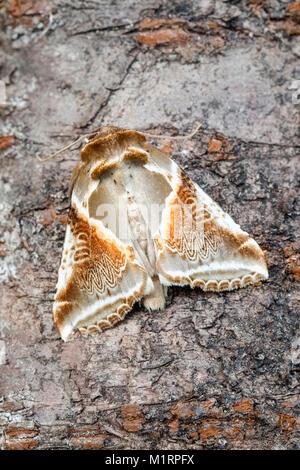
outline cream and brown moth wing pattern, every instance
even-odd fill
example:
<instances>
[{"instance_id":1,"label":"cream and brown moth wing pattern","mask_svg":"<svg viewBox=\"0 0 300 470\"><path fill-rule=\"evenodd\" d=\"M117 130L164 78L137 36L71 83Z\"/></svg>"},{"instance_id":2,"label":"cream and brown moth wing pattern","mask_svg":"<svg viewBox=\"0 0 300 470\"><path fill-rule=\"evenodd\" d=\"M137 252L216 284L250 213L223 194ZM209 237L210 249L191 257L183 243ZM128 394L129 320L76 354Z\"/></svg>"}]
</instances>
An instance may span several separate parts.
<instances>
[{"instance_id":1,"label":"cream and brown moth wing pattern","mask_svg":"<svg viewBox=\"0 0 300 470\"><path fill-rule=\"evenodd\" d=\"M81 151L81 160L75 168L71 181L71 204L58 280L54 306L54 320L62 338L67 342L77 329L84 335L111 327L124 318L136 302L141 300L148 310L164 309L167 286L173 285L187 285L205 290L219 291L236 289L268 278L268 272L262 249L223 210L168 157L147 142L142 133L105 125L92 137Z\"/></svg>"}]
</instances>

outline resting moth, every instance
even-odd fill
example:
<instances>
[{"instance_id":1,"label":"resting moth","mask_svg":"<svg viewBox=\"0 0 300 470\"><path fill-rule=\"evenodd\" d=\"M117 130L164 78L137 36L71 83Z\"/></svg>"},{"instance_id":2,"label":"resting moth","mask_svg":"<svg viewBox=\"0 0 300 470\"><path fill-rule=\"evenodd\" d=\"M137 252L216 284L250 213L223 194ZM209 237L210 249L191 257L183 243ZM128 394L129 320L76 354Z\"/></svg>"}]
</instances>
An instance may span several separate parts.
<instances>
[{"instance_id":1,"label":"resting moth","mask_svg":"<svg viewBox=\"0 0 300 470\"><path fill-rule=\"evenodd\" d=\"M268 278L268 272L263 252L255 241L245 232L195 183L167 156L148 143L143 133L105 125L91 136L81 152L81 160L75 168L71 180L71 203L54 305L54 321L64 341L69 340L77 328L84 335L111 327L124 318L136 302L141 300L148 311L164 309L167 286L174 285L200 287L205 291L224 291L246 286Z\"/></svg>"}]
</instances>

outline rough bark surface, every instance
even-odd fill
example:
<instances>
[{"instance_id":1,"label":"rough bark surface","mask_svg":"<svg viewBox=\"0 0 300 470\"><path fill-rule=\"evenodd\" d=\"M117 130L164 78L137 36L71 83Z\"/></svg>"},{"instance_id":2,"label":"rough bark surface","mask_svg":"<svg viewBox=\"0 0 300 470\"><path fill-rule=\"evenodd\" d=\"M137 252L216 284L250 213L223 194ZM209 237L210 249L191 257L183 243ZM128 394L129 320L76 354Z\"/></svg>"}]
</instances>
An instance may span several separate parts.
<instances>
[{"instance_id":1,"label":"rough bark surface","mask_svg":"<svg viewBox=\"0 0 300 470\"><path fill-rule=\"evenodd\" d=\"M296 170L299 165L299 56L299 3L286 1L152 0L79 1L13 0L0 2L0 92L1 102L0 157L0 291L0 405L1 445L3 449L87 448L102 449L299 449L300 338L299 323L299 243L295 237L299 229ZM167 139L157 143L265 249L271 278L260 286L221 294L171 287L166 310L150 314L138 306L115 328L84 340L79 334L68 344L60 339L52 321L52 305L62 249L68 205L68 181L79 154L78 147L42 165L36 158L37 153L44 156L73 140L75 135L106 123L171 135L187 133L200 121L203 129L192 139L181 143Z\"/></svg>"}]
</instances>

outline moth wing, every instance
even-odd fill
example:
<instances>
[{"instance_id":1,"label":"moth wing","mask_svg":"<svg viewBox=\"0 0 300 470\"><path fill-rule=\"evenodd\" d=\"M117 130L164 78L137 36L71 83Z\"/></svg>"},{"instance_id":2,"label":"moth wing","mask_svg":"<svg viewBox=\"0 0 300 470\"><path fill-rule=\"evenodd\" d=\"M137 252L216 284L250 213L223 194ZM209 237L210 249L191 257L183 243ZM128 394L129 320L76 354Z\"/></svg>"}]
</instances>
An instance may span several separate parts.
<instances>
[{"instance_id":1,"label":"moth wing","mask_svg":"<svg viewBox=\"0 0 300 470\"><path fill-rule=\"evenodd\" d=\"M159 229L155 237L157 256L156 268L159 275L160 282L164 285L189 285L193 287L199 286L204 290L223 291L245 286L268 278L268 272L263 252L255 241L234 222L230 216L226 213L196 184L171 160L156 150L152 150L151 154L153 163L162 170L172 187L172 191L166 199Z\"/></svg>"},{"instance_id":2,"label":"moth wing","mask_svg":"<svg viewBox=\"0 0 300 470\"><path fill-rule=\"evenodd\" d=\"M124 245L112 235L111 231L105 228L101 221L89 218L81 204L73 198L66 233L62 259L60 267L54 306L54 320L62 338L66 341L70 338L77 327L83 335L108 328L123 319L134 303L142 297L145 291L147 282L147 274L141 265L137 262L132 248Z\"/></svg>"}]
</instances>

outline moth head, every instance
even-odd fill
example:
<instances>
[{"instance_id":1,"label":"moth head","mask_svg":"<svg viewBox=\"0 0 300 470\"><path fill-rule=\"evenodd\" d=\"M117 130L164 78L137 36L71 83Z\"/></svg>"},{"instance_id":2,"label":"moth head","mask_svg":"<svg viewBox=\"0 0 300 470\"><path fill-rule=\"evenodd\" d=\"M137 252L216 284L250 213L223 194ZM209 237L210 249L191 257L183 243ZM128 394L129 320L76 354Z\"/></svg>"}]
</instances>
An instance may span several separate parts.
<instances>
[{"instance_id":1,"label":"moth head","mask_svg":"<svg viewBox=\"0 0 300 470\"><path fill-rule=\"evenodd\" d=\"M130 145L138 145L142 146L146 139L143 134L133 130L125 129L109 125L106 125L96 130L94 134L88 139L88 141L81 151L81 160L85 162L90 162L96 160L108 159L114 157L118 153L122 153Z\"/></svg>"}]
</instances>

